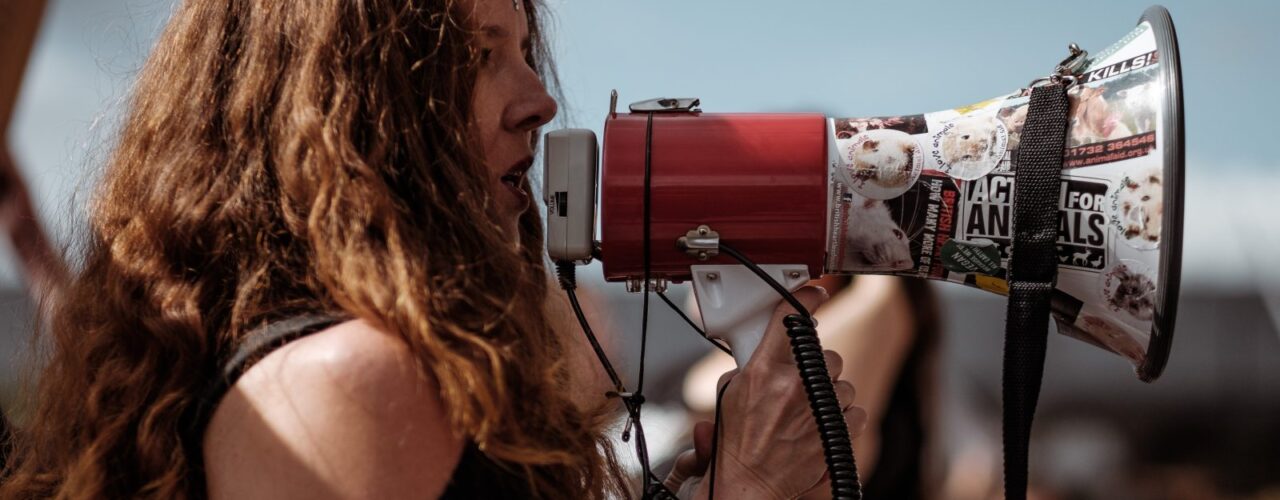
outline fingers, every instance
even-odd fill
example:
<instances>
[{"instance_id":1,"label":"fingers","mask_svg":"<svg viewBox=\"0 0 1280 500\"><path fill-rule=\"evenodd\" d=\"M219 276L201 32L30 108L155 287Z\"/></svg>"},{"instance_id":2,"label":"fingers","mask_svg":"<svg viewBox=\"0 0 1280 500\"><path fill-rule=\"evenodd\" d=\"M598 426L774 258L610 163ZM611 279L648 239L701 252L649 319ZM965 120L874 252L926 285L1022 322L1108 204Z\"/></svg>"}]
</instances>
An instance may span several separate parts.
<instances>
[{"instance_id":1,"label":"fingers","mask_svg":"<svg viewBox=\"0 0 1280 500\"><path fill-rule=\"evenodd\" d=\"M805 308L810 313L814 312L819 306L830 298L828 293L824 288L816 286L805 286L792 293L795 297ZM775 311L775 316L780 320L787 315L797 313L790 303L784 300Z\"/></svg>"},{"instance_id":2,"label":"fingers","mask_svg":"<svg viewBox=\"0 0 1280 500\"><path fill-rule=\"evenodd\" d=\"M834 383L834 388L847 423L851 438L856 438L865 432L869 418L868 414L864 408L855 405L856 393L855 387L850 381L840 380Z\"/></svg>"},{"instance_id":3,"label":"fingers","mask_svg":"<svg viewBox=\"0 0 1280 500\"><path fill-rule=\"evenodd\" d=\"M664 486L672 491L678 491L686 480L699 474L696 471L696 464L697 458L694 450L686 450L678 455L674 462L672 469L668 476L664 482Z\"/></svg>"},{"instance_id":4,"label":"fingers","mask_svg":"<svg viewBox=\"0 0 1280 500\"><path fill-rule=\"evenodd\" d=\"M712 422L704 421L700 421L695 424L693 431L694 450L696 455L696 469L695 474L699 475L704 474L712 458L712 449L713 435L715 431L715 427Z\"/></svg>"},{"instance_id":5,"label":"fingers","mask_svg":"<svg viewBox=\"0 0 1280 500\"><path fill-rule=\"evenodd\" d=\"M829 374L832 380L837 380L842 373L843 365L843 358L836 352L832 350L824 350L823 354L825 363Z\"/></svg>"},{"instance_id":6,"label":"fingers","mask_svg":"<svg viewBox=\"0 0 1280 500\"><path fill-rule=\"evenodd\" d=\"M843 411L849 431L851 439L855 439L864 433L868 424L869 418L867 411L863 408L855 405L851 405Z\"/></svg>"},{"instance_id":7,"label":"fingers","mask_svg":"<svg viewBox=\"0 0 1280 500\"><path fill-rule=\"evenodd\" d=\"M856 390L852 383L841 380L835 382L834 386L837 397L842 409L846 409L853 405L856 397Z\"/></svg>"},{"instance_id":8,"label":"fingers","mask_svg":"<svg viewBox=\"0 0 1280 500\"><path fill-rule=\"evenodd\" d=\"M663 484L672 491L679 491L684 483L693 477L705 475L711 459L711 445L714 426L711 422L701 421L695 424L693 432L694 449L685 451L678 455L673 464L672 470Z\"/></svg>"}]
</instances>

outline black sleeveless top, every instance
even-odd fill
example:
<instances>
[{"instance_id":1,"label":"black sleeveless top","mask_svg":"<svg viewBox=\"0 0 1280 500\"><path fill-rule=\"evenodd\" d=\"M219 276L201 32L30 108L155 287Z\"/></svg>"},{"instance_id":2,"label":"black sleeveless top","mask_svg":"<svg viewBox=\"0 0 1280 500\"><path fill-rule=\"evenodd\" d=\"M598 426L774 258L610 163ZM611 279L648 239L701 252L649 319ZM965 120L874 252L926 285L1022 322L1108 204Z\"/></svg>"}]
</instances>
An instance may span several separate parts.
<instances>
[{"instance_id":1,"label":"black sleeveless top","mask_svg":"<svg viewBox=\"0 0 1280 500\"><path fill-rule=\"evenodd\" d=\"M347 320L344 316L325 314L305 314L267 324L248 333L230 358L222 365L188 415L183 435L184 446L191 468L192 498L207 498L207 486L204 468L202 443L204 434L217 405L239 378L257 362L273 351L293 341ZM466 443L461 458L442 497L448 499L503 498L529 498L531 494L526 481L518 474L485 456L473 443Z\"/></svg>"}]
</instances>

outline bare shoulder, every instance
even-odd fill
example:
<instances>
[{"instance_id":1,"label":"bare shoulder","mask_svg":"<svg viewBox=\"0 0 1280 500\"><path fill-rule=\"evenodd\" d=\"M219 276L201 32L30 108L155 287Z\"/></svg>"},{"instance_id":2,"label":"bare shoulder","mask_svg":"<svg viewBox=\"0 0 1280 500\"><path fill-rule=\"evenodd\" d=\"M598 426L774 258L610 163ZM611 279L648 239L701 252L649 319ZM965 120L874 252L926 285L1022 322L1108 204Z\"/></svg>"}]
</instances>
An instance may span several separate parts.
<instances>
[{"instance_id":1,"label":"bare shoulder","mask_svg":"<svg viewBox=\"0 0 1280 500\"><path fill-rule=\"evenodd\" d=\"M442 492L461 454L462 443L450 429L435 381L420 369L408 345L398 337L356 319L293 342L268 355L246 372L218 406L204 439L207 476L211 498L359 498L419 496L433 497Z\"/></svg>"}]
</instances>

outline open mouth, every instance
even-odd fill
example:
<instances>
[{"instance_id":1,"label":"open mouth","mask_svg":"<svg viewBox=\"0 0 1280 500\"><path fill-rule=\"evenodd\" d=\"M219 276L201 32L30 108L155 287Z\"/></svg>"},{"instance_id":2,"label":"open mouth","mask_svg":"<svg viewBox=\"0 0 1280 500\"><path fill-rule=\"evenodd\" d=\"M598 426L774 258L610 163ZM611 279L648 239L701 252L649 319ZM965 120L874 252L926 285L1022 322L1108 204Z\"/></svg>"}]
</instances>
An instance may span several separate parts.
<instances>
[{"instance_id":1,"label":"open mouth","mask_svg":"<svg viewBox=\"0 0 1280 500\"><path fill-rule=\"evenodd\" d=\"M532 156L519 160L499 179L511 194L519 211L522 211L528 207L530 202L530 195L524 189L525 184L524 180L529 170L533 164Z\"/></svg>"},{"instance_id":2,"label":"open mouth","mask_svg":"<svg viewBox=\"0 0 1280 500\"><path fill-rule=\"evenodd\" d=\"M501 182L511 188L523 192L523 180L532 165L533 161L533 157L527 157L517 162L500 178Z\"/></svg>"}]
</instances>

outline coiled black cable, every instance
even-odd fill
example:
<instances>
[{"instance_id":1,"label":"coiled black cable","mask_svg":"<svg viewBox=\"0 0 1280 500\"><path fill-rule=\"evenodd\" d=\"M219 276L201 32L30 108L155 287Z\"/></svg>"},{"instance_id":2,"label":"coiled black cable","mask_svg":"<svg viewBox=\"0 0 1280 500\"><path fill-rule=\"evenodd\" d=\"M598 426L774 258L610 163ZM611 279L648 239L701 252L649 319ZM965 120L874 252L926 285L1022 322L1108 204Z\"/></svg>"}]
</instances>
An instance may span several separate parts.
<instances>
[{"instance_id":1,"label":"coiled black cable","mask_svg":"<svg viewBox=\"0 0 1280 500\"><path fill-rule=\"evenodd\" d=\"M850 434L827 367L812 315L790 292L755 264L731 246L721 242L720 251L734 258L762 279L796 309L797 313L784 317L784 324L813 416L817 424L830 479L833 499L845 499L860 500L862 496L852 446Z\"/></svg>"},{"instance_id":2,"label":"coiled black cable","mask_svg":"<svg viewBox=\"0 0 1280 500\"><path fill-rule=\"evenodd\" d=\"M832 486L832 499L861 499L861 491L848 427L824 359L822 346L819 342L816 329L811 317L794 314L784 317L787 334L791 341L792 349L820 436Z\"/></svg>"}]
</instances>

